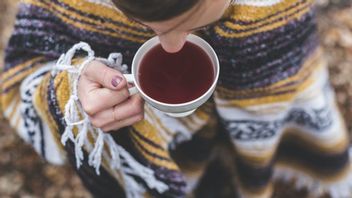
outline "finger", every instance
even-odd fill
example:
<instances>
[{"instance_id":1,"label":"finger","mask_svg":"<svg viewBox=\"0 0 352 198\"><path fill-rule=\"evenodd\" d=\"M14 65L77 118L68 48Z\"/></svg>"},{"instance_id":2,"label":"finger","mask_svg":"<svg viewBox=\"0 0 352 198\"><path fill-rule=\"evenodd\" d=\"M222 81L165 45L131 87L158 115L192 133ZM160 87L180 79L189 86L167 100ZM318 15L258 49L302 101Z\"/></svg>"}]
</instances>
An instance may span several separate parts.
<instances>
[{"instance_id":1,"label":"finger","mask_svg":"<svg viewBox=\"0 0 352 198\"><path fill-rule=\"evenodd\" d=\"M100 128L106 125L108 125L115 122L119 120L123 120L136 115L144 112L144 102L139 95L134 95L126 101L106 110L99 112L89 118L94 126Z\"/></svg>"},{"instance_id":2,"label":"finger","mask_svg":"<svg viewBox=\"0 0 352 198\"><path fill-rule=\"evenodd\" d=\"M144 114L139 114L134 116L123 120L117 121L108 125L103 127L102 129L105 133L106 132L114 130L117 130L124 127L133 125L134 124L144 119Z\"/></svg>"},{"instance_id":3,"label":"finger","mask_svg":"<svg viewBox=\"0 0 352 198\"><path fill-rule=\"evenodd\" d=\"M114 121L117 120L122 120L137 114L143 113L144 111L144 100L142 99L140 95L136 94L134 95L133 95L126 101L122 103L115 106L113 110Z\"/></svg>"},{"instance_id":4,"label":"finger","mask_svg":"<svg viewBox=\"0 0 352 198\"><path fill-rule=\"evenodd\" d=\"M85 79L81 79L82 82L80 82L78 91L78 95L83 108L85 112L89 115L93 115L100 111L111 108L116 105L124 101L129 98L129 93L127 88L123 88L119 90L113 90L105 88L96 88L94 84L90 81Z\"/></svg>"},{"instance_id":5,"label":"finger","mask_svg":"<svg viewBox=\"0 0 352 198\"><path fill-rule=\"evenodd\" d=\"M115 90L117 90L121 88L126 86L126 81L122 73L109 67L102 63L98 61L93 61L83 70L82 74L86 76L89 80L96 82L103 86L103 87Z\"/></svg>"}]
</instances>

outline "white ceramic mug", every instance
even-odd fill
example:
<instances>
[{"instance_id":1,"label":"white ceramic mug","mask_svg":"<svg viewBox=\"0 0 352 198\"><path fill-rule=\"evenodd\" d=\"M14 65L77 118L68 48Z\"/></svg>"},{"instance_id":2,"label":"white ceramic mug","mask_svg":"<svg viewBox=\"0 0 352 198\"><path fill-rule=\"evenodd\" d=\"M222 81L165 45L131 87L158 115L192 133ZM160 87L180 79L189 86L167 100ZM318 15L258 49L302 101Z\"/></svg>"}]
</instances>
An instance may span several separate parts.
<instances>
[{"instance_id":1,"label":"white ceramic mug","mask_svg":"<svg viewBox=\"0 0 352 198\"><path fill-rule=\"evenodd\" d=\"M133 59L132 64L132 74L126 74L124 75L127 81L135 86L129 89L131 95L138 93L143 97L146 102L155 108L173 117L183 117L189 115L195 111L195 110L209 99L214 91L218 80L219 74L219 61L217 56L215 52L211 46L204 40L196 35L191 34L186 37L186 40L198 46L208 55L212 62L214 69L214 80L212 84L209 88L204 94L197 98L191 101L183 103L175 104L170 104L158 101L154 99L149 96L142 90L138 80L138 71L141 61L146 53L156 45L160 44L159 40L157 36L152 38L144 43L139 49L136 53Z\"/></svg>"}]
</instances>

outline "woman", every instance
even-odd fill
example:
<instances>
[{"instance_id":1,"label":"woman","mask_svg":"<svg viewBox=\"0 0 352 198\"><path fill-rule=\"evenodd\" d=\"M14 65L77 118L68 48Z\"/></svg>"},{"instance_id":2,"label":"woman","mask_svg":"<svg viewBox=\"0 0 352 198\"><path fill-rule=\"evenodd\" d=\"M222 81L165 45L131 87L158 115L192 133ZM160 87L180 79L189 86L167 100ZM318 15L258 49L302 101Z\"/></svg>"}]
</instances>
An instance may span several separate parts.
<instances>
[{"instance_id":1,"label":"woman","mask_svg":"<svg viewBox=\"0 0 352 198\"><path fill-rule=\"evenodd\" d=\"M313 0L237 0L232 3L228 0L150 0L146 1L128 0L24 0L20 5L14 32L6 50L6 63L2 76L2 107L4 115L25 139L48 161L59 164L67 159L77 166L77 173L95 197L151 197L184 197L192 192L200 181L208 160L206 151L211 152L213 140L218 133L217 126L221 124L233 144L235 161L232 165L236 171L236 187L241 197L271 197L274 178L294 183L297 188L305 187L316 197L327 193L336 198L351 197L350 169L347 132L335 103L334 96L329 84L326 66L317 38ZM121 56L111 52L121 52L128 67L139 45L157 34L164 50L171 53L180 51L189 33L196 33L208 41L218 54L221 67L219 82L213 98L187 118L171 118L145 104L139 95L129 96L127 90L128 86L122 74L126 69L121 63ZM109 59L96 58L110 55ZM169 150L174 150L173 159Z\"/></svg>"}]
</instances>

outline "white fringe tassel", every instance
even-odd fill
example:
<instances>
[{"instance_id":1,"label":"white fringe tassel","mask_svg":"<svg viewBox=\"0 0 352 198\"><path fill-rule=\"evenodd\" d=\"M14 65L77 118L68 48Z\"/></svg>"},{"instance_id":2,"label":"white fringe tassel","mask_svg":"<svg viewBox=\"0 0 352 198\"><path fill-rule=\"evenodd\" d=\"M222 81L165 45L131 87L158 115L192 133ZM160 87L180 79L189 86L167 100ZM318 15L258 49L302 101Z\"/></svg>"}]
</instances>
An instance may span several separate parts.
<instances>
[{"instance_id":1,"label":"white fringe tassel","mask_svg":"<svg viewBox=\"0 0 352 198\"><path fill-rule=\"evenodd\" d=\"M66 54L62 54L52 72L53 77L59 71L65 70L71 75L69 75L72 86L72 94L65 107L64 118L67 126L61 138L62 143L64 146L69 139L75 144L75 149L76 165L79 169L84 158L83 151L83 146L87 145L87 137L90 132L93 137L97 137L93 148L90 152L88 161L89 165L95 168L97 174L100 175L100 168L102 160L102 156L105 144L107 145L111 154L111 159L107 159L110 163L110 167L113 169L119 169L121 172L122 178L125 184L127 197L132 198L142 197L142 195L145 191L144 187L133 179L132 175L138 176L145 181L149 188L155 189L160 193L168 190L168 186L154 177L154 172L149 168L144 166L138 162L122 147L115 142L110 134L106 134L100 128L94 128L91 124L88 116L84 111L78 99L77 90L78 79L85 66L94 59L101 61L107 65L124 73L127 73L127 66L122 64L122 55L119 53L111 53L108 59L98 58L94 58L94 52L87 43L81 42L72 47ZM88 55L85 61L77 67L72 66L71 61L75 54L79 50L87 51ZM73 130L76 126L78 133L76 137L74 137Z\"/></svg>"}]
</instances>

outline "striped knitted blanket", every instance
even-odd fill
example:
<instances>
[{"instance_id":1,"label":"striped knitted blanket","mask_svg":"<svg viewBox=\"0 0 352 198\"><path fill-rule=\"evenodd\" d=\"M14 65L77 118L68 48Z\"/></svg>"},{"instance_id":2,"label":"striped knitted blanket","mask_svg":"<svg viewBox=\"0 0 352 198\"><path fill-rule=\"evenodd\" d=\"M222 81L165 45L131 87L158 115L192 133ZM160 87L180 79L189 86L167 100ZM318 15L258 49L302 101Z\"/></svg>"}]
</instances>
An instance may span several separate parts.
<instances>
[{"instance_id":1,"label":"striped knitted blanket","mask_svg":"<svg viewBox=\"0 0 352 198\"><path fill-rule=\"evenodd\" d=\"M145 104L145 119L131 126L109 134L103 133L100 129L92 127L75 96L75 84L80 69L87 61L99 57L112 67L129 73L132 59L138 48L148 39L155 35L151 30L127 18L108 0L21 0L13 33L6 49L5 65L1 75L1 109L4 116L26 142L30 143L43 158L54 164L72 163L86 186L95 197L184 197L192 193L202 179L214 141L220 132L226 134L234 148L229 158L234 158L236 189L240 197L267 198L272 196L274 181L278 180L291 183L298 189L307 188L313 198L328 194L335 198L352 198L352 179L348 152L349 144L348 135L335 101L334 93L329 83L327 67L318 41L313 0L235 0L219 21L197 32L212 45L219 57L221 71L219 81L213 97L190 116L182 118L172 118Z\"/></svg>"}]
</instances>

